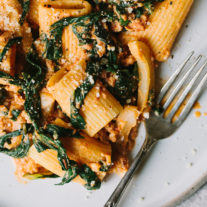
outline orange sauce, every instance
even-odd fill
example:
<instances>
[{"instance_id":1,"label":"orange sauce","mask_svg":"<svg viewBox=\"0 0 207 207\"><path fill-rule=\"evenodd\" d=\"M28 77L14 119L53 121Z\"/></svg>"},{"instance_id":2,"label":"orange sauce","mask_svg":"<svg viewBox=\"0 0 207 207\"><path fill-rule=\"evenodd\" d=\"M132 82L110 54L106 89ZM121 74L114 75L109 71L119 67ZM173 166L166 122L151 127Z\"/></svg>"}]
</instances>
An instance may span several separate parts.
<instances>
[{"instance_id":1,"label":"orange sauce","mask_svg":"<svg viewBox=\"0 0 207 207\"><path fill-rule=\"evenodd\" d=\"M196 118L202 117L201 116L201 112L199 111L195 111L194 114Z\"/></svg>"},{"instance_id":2,"label":"orange sauce","mask_svg":"<svg viewBox=\"0 0 207 207\"><path fill-rule=\"evenodd\" d=\"M175 114L172 119L172 122L175 122L179 117L181 113L191 96L191 94L188 94L186 98L181 105ZM168 117L167 116L173 108L178 100L181 94L182 94L182 90L174 99L167 109L164 115L164 117ZM201 106L199 102L195 102L194 107L193 105L193 109L201 109ZM194 114L196 118L197 118L201 117L202 113L199 111L195 111ZM167 99L167 96L164 101L163 99L162 105ZM207 112L203 115L207 116Z\"/></svg>"},{"instance_id":3,"label":"orange sauce","mask_svg":"<svg viewBox=\"0 0 207 207\"><path fill-rule=\"evenodd\" d=\"M199 102L195 102L194 107L193 105L193 109L200 109L201 107L200 103Z\"/></svg>"}]
</instances>

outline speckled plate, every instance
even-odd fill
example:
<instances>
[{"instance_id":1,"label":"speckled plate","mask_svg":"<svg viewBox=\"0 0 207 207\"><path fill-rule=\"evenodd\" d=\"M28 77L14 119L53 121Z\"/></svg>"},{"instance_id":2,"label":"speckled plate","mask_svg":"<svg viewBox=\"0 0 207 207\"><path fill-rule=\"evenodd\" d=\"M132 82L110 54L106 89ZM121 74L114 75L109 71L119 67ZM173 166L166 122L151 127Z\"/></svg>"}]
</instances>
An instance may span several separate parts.
<instances>
[{"instance_id":1,"label":"speckled plate","mask_svg":"<svg viewBox=\"0 0 207 207\"><path fill-rule=\"evenodd\" d=\"M207 112L207 90L205 90L199 101L202 109L194 109L180 129L169 139L161 141L154 149L151 155L143 167L135 176L120 203L120 207L151 207L172 206L184 199L201 186L207 179L207 116L204 116L204 112ZM10 158L1 154L0 157L0 207L55 207L59 206L64 207L102 207L118 183L120 178L114 175L109 177L100 190L93 192L88 192L78 184L73 183L63 186L53 186L58 180L49 179L33 181L26 184L20 184L13 174L14 170ZM195 50L197 54L207 55L207 0L197 0L194 5L187 20L184 25L175 45L173 52L173 59L169 59L166 63L161 65L160 71L156 73L166 80L172 73L178 65L190 51ZM194 114L196 110L201 111L201 118L196 118ZM144 130L140 130L139 139L144 138Z\"/></svg>"}]
</instances>

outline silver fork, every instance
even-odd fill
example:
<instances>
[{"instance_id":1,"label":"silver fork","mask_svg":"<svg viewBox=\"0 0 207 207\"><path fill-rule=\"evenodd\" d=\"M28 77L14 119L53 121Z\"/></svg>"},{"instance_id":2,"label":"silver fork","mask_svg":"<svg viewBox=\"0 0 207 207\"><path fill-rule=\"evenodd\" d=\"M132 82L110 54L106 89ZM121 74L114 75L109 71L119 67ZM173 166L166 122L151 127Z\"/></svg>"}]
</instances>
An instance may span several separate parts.
<instances>
[{"instance_id":1,"label":"silver fork","mask_svg":"<svg viewBox=\"0 0 207 207\"><path fill-rule=\"evenodd\" d=\"M176 130L184 121L189 113L191 109L198 97L207 79L207 73L203 76L200 82L195 86L200 76L204 69L207 64L207 59L205 62L196 72L194 76L187 85L183 91L182 88L187 79L190 79L190 75L194 70L200 61L202 57L200 54L191 66L181 79L177 85L170 94L162 107L162 111L163 112L159 113L155 110L151 110L149 118L145 120L146 133L147 135L143 144L140 150L136 156L129 169L116 188L109 199L103 207L116 207L121 197L127 186L131 180L135 172L139 167L141 163L144 159L149 153L154 145L160 140L168 137L173 134ZM156 102L156 106L160 106L164 98L175 81L181 76L181 73L195 52L191 52L188 56L162 88ZM191 95L183 109L180 114L177 120L173 121L172 120L175 114L180 107L183 102L189 94ZM166 111L179 92L183 92L182 93L177 100L177 101L168 114L165 117ZM192 88L195 90L191 93Z\"/></svg>"}]
</instances>

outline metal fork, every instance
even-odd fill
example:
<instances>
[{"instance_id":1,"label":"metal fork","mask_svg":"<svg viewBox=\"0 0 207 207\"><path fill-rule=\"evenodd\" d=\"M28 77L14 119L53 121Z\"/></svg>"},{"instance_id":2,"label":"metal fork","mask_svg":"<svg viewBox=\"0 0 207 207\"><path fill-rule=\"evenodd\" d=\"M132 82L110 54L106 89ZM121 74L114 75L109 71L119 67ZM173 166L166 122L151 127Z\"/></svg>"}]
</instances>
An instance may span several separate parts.
<instances>
[{"instance_id":1,"label":"metal fork","mask_svg":"<svg viewBox=\"0 0 207 207\"><path fill-rule=\"evenodd\" d=\"M156 110L151 110L149 118L145 120L146 133L147 135L144 142L142 146L131 165L129 169L116 188L109 199L103 207L116 207L122 195L133 176L135 172L139 167L141 163L144 159L149 153L154 145L160 140L168 137L174 133L179 126L183 123L190 111L198 97L207 79L207 73L203 76L199 83L197 84L199 78L204 69L207 64L207 59L203 65L198 69L193 77L187 85L184 90L182 90L183 86L187 79L190 79L190 75L195 69L202 57L200 54L198 57L190 67L188 71L186 72L177 85L170 94L162 107L162 112L158 114ZM191 52L181 65L178 68L171 77L166 83L161 90L156 102L156 106L160 106L166 95L173 84L181 75L181 73L195 52ZM183 102L189 94L191 95L179 116L174 122L172 120L177 111L180 107ZM170 105L177 95L182 92L182 93L179 97L169 113L166 116L166 111ZM193 90L191 94L192 88Z\"/></svg>"}]
</instances>

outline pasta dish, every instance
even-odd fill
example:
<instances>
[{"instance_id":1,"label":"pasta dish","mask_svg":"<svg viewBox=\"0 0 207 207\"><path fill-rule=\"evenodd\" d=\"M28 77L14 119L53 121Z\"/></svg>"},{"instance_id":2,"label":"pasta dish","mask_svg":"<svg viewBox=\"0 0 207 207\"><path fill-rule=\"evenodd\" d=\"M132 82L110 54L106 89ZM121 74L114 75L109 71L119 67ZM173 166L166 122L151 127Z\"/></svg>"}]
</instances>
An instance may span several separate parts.
<instances>
[{"instance_id":1,"label":"pasta dish","mask_svg":"<svg viewBox=\"0 0 207 207\"><path fill-rule=\"evenodd\" d=\"M15 174L20 178L35 179L49 177L61 177L60 186L73 180L82 184L88 189L92 190L100 188L101 182L107 174L113 173L124 174L129 166L128 156L134 145L140 121L148 117L149 112L152 107L155 94L154 89L155 61L164 62L170 55L171 47L194 0L0 0L0 134L0 152L11 156L16 166Z\"/></svg>"}]
</instances>

